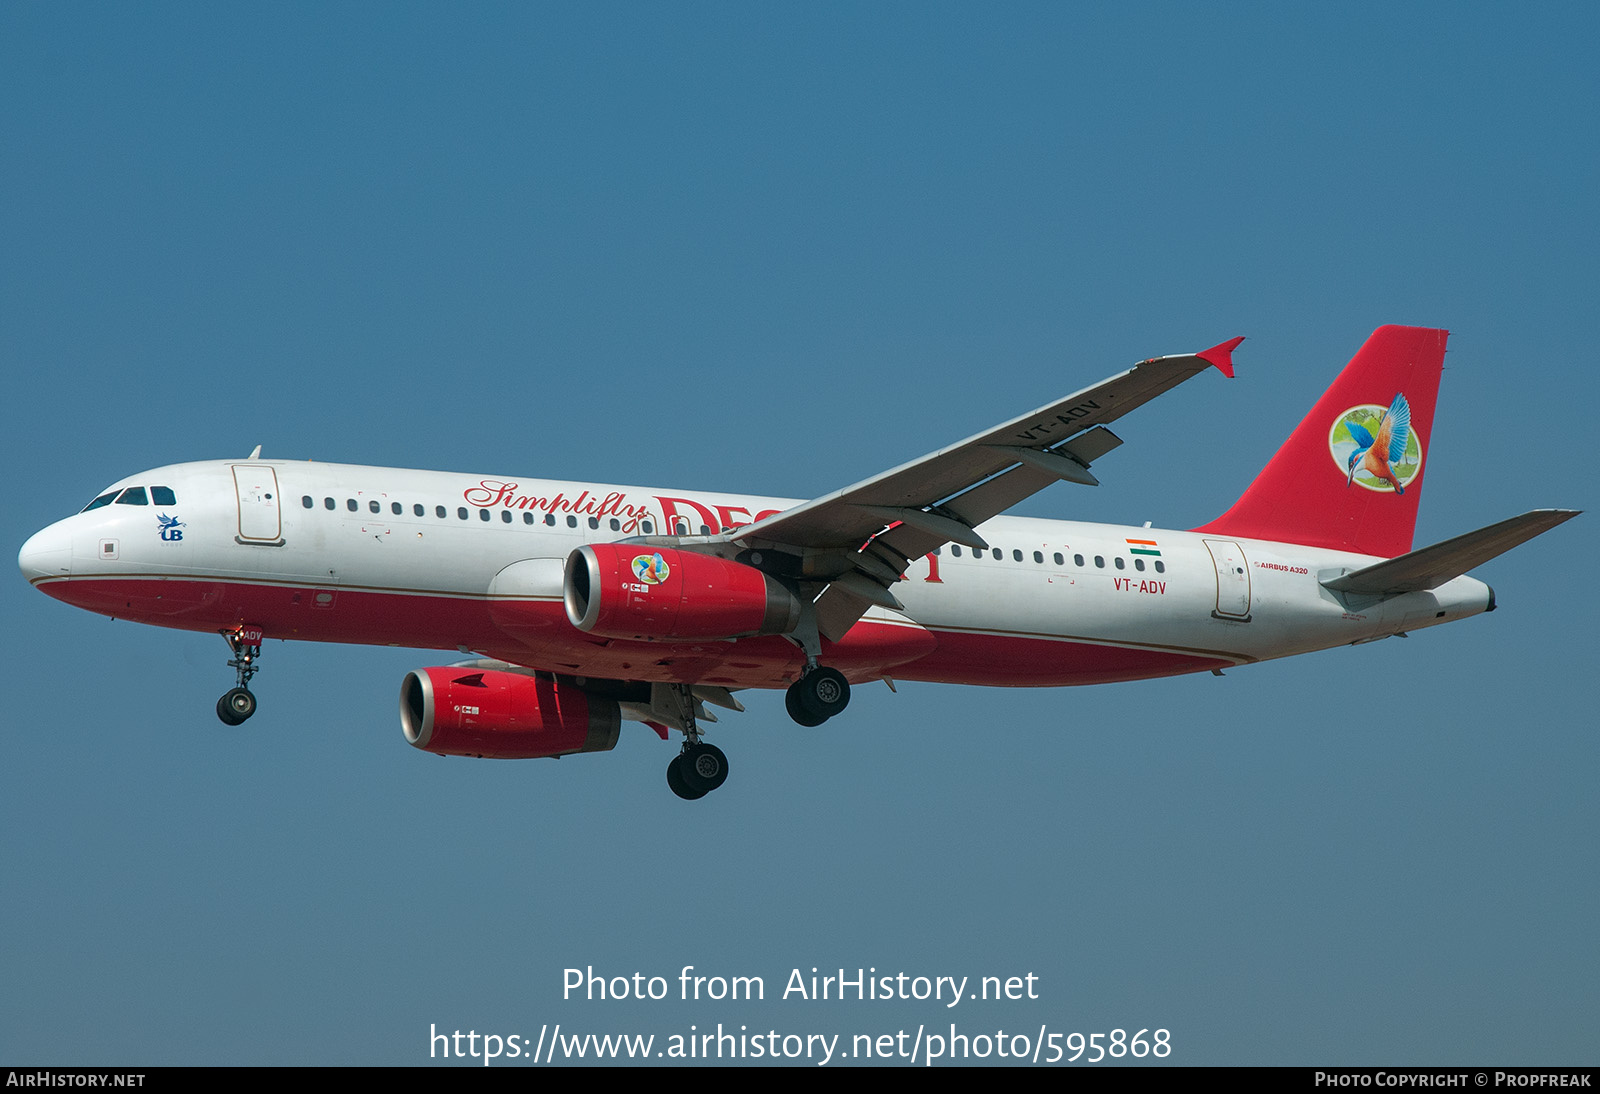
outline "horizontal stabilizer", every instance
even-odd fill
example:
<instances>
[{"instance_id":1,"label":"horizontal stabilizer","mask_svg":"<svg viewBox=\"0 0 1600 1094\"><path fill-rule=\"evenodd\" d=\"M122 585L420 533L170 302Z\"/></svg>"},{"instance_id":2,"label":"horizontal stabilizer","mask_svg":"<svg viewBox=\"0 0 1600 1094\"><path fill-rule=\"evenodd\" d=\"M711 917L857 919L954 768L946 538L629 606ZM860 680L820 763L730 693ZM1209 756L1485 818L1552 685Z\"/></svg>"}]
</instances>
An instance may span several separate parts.
<instances>
[{"instance_id":1,"label":"horizontal stabilizer","mask_svg":"<svg viewBox=\"0 0 1600 1094\"><path fill-rule=\"evenodd\" d=\"M1533 511L1323 582L1324 587L1339 592L1387 596L1432 589L1466 573L1473 568L1578 515L1576 510L1547 509Z\"/></svg>"}]
</instances>

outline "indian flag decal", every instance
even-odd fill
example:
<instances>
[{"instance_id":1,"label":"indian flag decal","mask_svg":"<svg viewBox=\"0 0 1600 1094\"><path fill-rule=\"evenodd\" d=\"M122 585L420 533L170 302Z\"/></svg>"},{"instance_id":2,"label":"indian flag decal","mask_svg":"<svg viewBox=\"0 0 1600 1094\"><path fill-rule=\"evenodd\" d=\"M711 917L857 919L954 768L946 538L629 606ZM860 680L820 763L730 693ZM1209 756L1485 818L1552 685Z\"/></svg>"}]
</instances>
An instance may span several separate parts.
<instances>
[{"instance_id":1,"label":"indian flag decal","mask_svg":"<svg viewBox=\"0 0 1600 1094\"><path fill-rule=\"evenodd\" d=\"M1133 539L1125 539L1131 554L1136 555L1155 557L1159 558L1162 554L1157 547L1157 542L1153 540Z\"/></svg>"}]
</instances>

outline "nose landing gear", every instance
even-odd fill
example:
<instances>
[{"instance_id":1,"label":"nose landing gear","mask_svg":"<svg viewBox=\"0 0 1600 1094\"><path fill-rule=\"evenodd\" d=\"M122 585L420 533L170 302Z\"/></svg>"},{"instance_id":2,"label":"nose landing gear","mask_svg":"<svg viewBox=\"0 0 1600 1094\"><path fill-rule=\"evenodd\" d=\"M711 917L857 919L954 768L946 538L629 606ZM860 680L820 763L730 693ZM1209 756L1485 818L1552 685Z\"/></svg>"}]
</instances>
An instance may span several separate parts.
<instances>
[{"instance_id":1,"label":"nose landing gear","mask_svg":"<svg viewBox=\"0 0 1600 1094\"><path fill-rule=\"evenodd\" d=\"M239 627L222 633L234 656L228 663L237 672L237 685L224 694L218 701L216 709L219 719L228 726L240 725L255 713L258 704L247 684L260 667L255 663L260 656L263 633L259 628Z\"/></svg>"}]
</instances>

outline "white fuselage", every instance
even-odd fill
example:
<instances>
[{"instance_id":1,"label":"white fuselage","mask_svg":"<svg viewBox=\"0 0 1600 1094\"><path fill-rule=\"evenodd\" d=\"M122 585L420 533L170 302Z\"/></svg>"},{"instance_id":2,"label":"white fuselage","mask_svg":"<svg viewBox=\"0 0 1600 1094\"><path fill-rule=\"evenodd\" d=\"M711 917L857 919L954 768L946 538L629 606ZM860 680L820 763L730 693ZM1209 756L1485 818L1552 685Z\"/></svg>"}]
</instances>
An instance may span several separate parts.
<instances>
[{"instance_id":1,"label":"white fuselage","mask_svg":"<svg viewBox=\"0 0 1600 1094\"><path fill-rule=\"evenodd\" d=\"M18 559L30 581L53 596L105 614L178 628L216 632L245 624L274 637L472 651L512 663L580 676L777 688L795 677L805 661L797 647L781 637L661 643L599 639L573 628L562 606L562 565L574 548L640 536L714 533L796 505L794 500L308 462L251 460L176 464L131 477L105 491L146 488L57 522L28 540ZM1173 675L1366 641L1482 612L1493 604L1487 585L1463 576L1432 590L1381 599L1335 595L1318 582L1374 562L1368 556L1257 540L1226 540L1185 532L1000 516L978 527L990 551L948 546L914 563L893 590L905 612L874 608L823 658L857 680L876 676L997 685L1061 685Z\"/></svg>"}]
</instances>

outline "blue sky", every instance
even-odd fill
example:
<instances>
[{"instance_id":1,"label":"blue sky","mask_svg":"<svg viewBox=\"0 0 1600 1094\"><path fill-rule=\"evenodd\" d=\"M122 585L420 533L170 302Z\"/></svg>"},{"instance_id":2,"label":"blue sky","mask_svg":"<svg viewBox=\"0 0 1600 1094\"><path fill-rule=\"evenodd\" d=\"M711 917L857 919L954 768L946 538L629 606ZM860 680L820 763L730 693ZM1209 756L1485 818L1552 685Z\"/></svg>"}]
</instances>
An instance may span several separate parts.
<instances>
[{"instance_id":1,"label":"blue sky","mask_svg":"<svg viewBox=\"0 0 1600 1094\"><path fill-rule=\"evenodd\" d=\"M1022 513L1189 528L1225 510L1373 327L1392 322L1452 329L1417 538L1430 543L1534 507L1593 508L1597 217L1597 17L1591 5L1294 6L870 5L80 6L11 4L0 10L0 360L9 379L4 529L13 546L128 473L181 460L266 455L809 497L843 486L1157 354L1192 351L1244 333L1236 381L1206 376L1124 420L1098 490L1053 486ZM224 730L211 707L232 679L221 640L92 617L10 581L1 590L6 752L0 770L0 1064L427 1063L429 1030L685 1033L720 1023L791 1032L1170 1029L1178 1063L1595 1063L1597 743L1593 725L1595 519L1588 514L1480 570L1502 610L1413 637L1200 677L1086 689L859 688L848 714L815 731L790 724L775 692L716 728L733 772L727 787L691 807L664 787L667 748L633 724L614 753L516 764L436 759L404 746L394 700L404 673L445 659L425 651L270 644L249 726ZM813 1003L776 999L791 968L1037 977L1040 999L1007 1004ZM768 1000L745 1004L562 1001L563 968L762 976Z\"/></svg>"}]
</instances>

